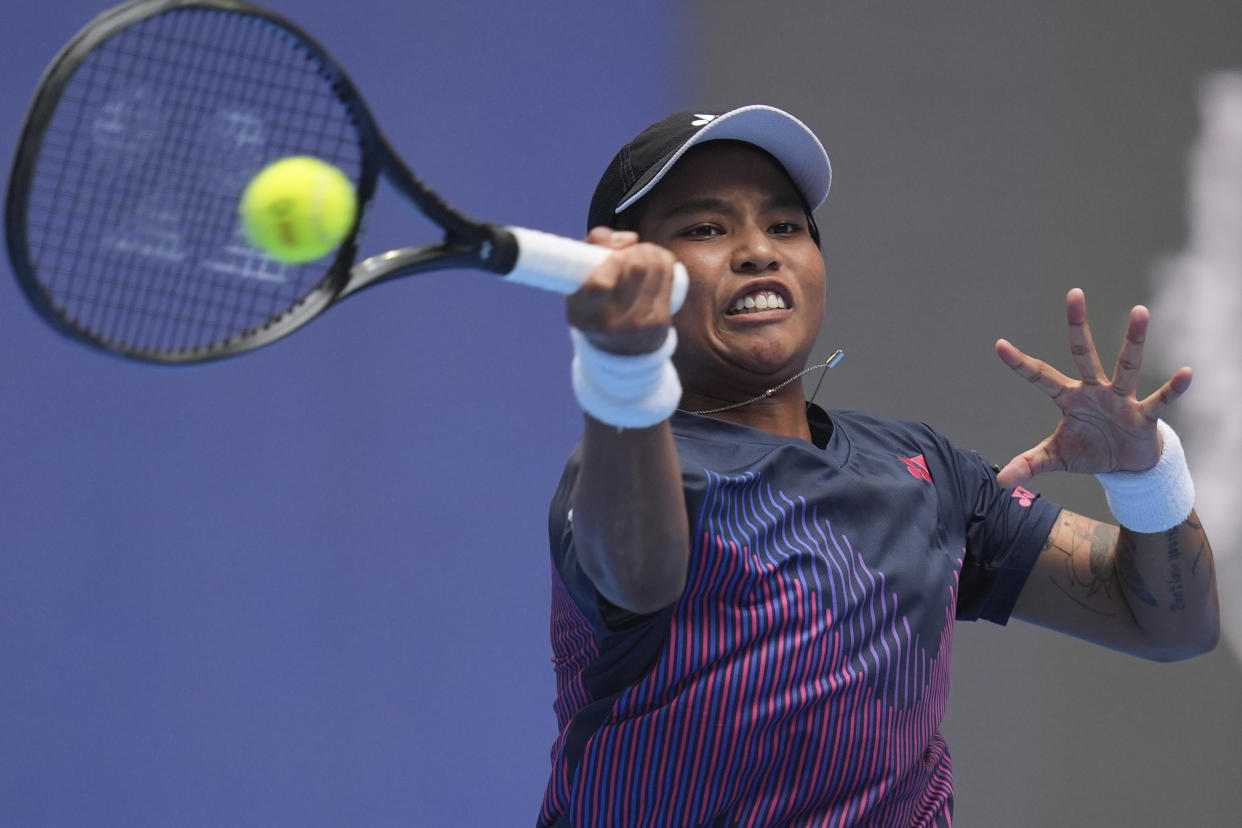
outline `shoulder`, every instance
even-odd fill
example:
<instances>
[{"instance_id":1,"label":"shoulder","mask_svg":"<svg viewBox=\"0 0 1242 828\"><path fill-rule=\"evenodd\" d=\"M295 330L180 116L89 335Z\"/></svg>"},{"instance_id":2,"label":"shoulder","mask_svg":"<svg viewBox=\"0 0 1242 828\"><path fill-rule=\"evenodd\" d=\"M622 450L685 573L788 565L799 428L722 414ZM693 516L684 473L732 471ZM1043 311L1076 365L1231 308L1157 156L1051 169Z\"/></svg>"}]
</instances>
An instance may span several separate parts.
<instances>
[{"instance_id":1,"label":"shoulder","mask_svg":"<svg viewBox=\"0 0 1242 828\"><path fill-rule=\"evenodd\" d=\"M863 472L875 465L890 467L896 457L917 477L926 474L937 488L960 497L970 497L981 488L996 487L996 466L976 452L958 445L942 432L930 424L856 411L834 411L830 414L833 425L833 438L848 441L850 465Z\"/></svg>"},{"instance_id":2,"label":"shoulder","mask_svg":"<svg viewBox=\"0 0 1242 828\"><path fill-rule=\"evenodd\" d=\"M834 432L841 432L841 436L848 438L853 448L859 451L912 451L946 453L956 450L954 444L941 432L927 423L907 420L866 412L850 410L836 410L829 412Z\"/></svg>"}]
</instances>

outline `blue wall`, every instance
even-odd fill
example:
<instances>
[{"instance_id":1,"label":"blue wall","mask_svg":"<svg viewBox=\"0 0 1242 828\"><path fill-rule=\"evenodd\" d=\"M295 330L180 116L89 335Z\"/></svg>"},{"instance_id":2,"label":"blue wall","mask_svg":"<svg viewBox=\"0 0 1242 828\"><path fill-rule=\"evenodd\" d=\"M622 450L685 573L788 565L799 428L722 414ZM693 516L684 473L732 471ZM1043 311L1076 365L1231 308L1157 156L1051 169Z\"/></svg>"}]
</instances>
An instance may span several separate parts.
<instances>
[{"instance_id":1,"label":"blue wall","mask_svg":"<svg viewBox=\"0 0 1242 828\"><path fill-rule=\"evenodd\" d=\"M547 633L546 501L582 421L568 389L568 345L560 299L469 273L444 273L394 284L354 298L297 334L259 353L221 364L182 370L154 369L109 359L61 339L38 322L11 280L0 279L0 534L0 826L503 825L533 823L548 767L554 689ZM590 189L611 154L635 127L684 104L675 60L679 24L660 0L601 5L564 2L338 3L274 3L323 42L350 71L389 137L430 184L479 217L579 235ZM0 156L11 159L21 118L42 70L56 49L103 5L70 0L6 8L0 63ZM428 240L427 228L387 195L374 210L364 252Z\"/></svg>"}]
</instances>

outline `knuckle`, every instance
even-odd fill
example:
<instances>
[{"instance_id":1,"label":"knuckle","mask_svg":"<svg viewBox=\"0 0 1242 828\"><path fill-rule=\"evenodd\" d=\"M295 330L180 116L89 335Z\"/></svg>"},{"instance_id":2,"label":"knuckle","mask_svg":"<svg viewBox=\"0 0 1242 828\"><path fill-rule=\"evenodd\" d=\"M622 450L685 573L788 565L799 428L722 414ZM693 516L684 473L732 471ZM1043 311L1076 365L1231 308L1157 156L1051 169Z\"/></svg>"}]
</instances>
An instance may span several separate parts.
<instances>
[{"instance_id":1,"label":"knuckle","mask_svg":"<svg viewBox=\"0 0 1242 828\"><path fill-rule=\"evenodd\" d=\"M622 276L626 278L633 278L635 274L641 274L647 268L643 251L637 247L630 247L614 251L610 256L615 263Z\"/></svg>"}]
</instances>

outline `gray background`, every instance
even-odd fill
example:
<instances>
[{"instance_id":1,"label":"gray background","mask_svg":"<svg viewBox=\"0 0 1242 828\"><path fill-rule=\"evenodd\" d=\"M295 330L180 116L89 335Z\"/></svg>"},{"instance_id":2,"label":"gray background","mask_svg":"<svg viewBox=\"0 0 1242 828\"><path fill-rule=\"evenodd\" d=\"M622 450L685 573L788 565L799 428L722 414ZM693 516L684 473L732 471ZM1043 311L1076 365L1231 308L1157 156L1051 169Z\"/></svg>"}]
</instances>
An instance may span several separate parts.
<instances>
[{"instance_id":1,"label":"gray background","mask_svg":"<svg viewBox=\"0 0 1242 828\"><path fill-rule=\"evenodd\" d=\"M991 347L1000 336L1070 372L1062 303L1069 287L1083 287L1105 365L1114 360L1129 307L1152 300L1153 265L1183 247L1186 235L1187 154L1199 128L1197 81L1207 71L1242 66L1242 4L1219 2L1024 2L842 3L807 0L773 3L719 0L698 5L692 85L707 107L770 101L797 113L822 136L834 163L834 189L820 214L829 274L829 309L820 349L844 348L848 356L825 380L819 403L879 410L931 423L1002 464L1046 435L1056 421L1056 407L999 363ZM1242 673L1228 644L1198 661L1173 665L1148 664L1017 622L1005 627L959 624L946 735L955 758L958 826L1235 825L1242 810L1242 772L1235 754L1242 739ZM1095 481L1049 474L1030 485L1083 513L1109 517ZM1165 377L1146 369L1148 392ZM1177 343L1150 343L1177 356Z\"/></svg>"}]
</instances>

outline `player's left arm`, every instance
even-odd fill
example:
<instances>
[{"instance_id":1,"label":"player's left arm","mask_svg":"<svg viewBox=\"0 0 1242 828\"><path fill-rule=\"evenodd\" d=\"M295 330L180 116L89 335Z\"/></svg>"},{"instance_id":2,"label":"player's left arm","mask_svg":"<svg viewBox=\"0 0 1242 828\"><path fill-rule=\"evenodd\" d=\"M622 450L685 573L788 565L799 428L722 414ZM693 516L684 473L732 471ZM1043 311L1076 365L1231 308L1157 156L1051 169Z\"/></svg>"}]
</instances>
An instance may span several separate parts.
<instances>
[{"instance_id":1,"label":"player's left arm","mask_svg":"<svg viewBox=\"0 0 1242 828\"><path fill-rule=\"evenodd\" d=\"M1214 565L1210 545L1194 511L1181 524L1159 533L1140 533L1063 510L1057 519L1020 594L1013 615L1024 620L1141 657L1162 661L1185 659L1210 651L1217 643L1219 627Z\"/></svg>"},{"instance_id":2,"label":"player's left arm","mask_svg":"<svg viewBox=\"0 0 1242 828\"><path fill-rule=\"evenodd\" d=\"M1219 636L1215 572L1210 545L1193 508L1193 489L1176 435L1166 426L1157 427L1161 413L1190 387L1192 371L1184 366L1150 396L1138 401L1135 393L1150 314L1141 305L1131 310L1125 341L1111 378L1105 375L1089 330L1084 294L1075 288L1066 297L1071 354L1082 379L1073 380L1041 360L1030 357L1003 339L997 343L997 354L1012 369L1045 392L1061 409L1062 417L1052 435L1008 463L998 477L1003 486L1016 486L1045 471L1101 474L1121 528L1064 510L1054 525L1013 610L1017 617L1147 658L1170 661L1212 650Z\"/></svg>"}]
</instances>

